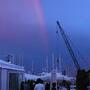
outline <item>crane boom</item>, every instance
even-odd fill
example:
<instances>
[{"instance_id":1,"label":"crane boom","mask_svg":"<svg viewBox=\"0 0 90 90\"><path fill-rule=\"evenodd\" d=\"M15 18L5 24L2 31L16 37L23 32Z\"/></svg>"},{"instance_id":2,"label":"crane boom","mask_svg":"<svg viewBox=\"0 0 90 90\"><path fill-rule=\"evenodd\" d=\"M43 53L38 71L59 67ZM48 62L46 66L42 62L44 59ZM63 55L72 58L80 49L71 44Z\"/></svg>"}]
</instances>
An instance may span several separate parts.
<instances>
[{"instance_id":1,"label":"crane boom","mask_svg":"<svg viewBox=\"0 0 90 90\"><path fill-rule=\"evenodd\" d=\"M76 66L77 70L80 70L80 67L76 57L72 48L67 38L65 33L60 24L58 20L57 23L57 24L60 30L62 37L63 38L67 48L70 54L75 66Z\"/></svg>"}]
</instances>

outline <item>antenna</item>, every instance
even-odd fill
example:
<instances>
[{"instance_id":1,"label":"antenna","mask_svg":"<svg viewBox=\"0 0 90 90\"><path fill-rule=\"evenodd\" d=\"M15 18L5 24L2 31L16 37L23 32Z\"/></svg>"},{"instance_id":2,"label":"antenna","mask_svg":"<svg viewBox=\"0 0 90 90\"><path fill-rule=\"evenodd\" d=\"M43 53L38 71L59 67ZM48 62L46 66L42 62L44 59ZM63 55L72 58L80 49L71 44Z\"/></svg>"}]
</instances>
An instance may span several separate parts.
<instances>
[{"instance_id":1,"label":"antenna","mask_svg":"<svg viewBox=\"0 0 90 90\"><path fill-rule=\"evenodd\" d=\"M52 70L56 69L55 68L54 59L54 54L52 52Z\"/></svg>"},{"instance_id":2,"label":"antenna","mask_svg":"<svg viewBox=\"0 0 90 90\"><path fill-rule=\"evenodd\" d=\"M59 71L59 58L56 58L56 67L58 73Z\"/></svg>"},{"instance_id":3,"label":"antenna","mask_svg":"<svg viewBox=\"0 0 90 90\"><path fill-rule=\"evenodd\" d=\"M62 73L62 66L61 55L59 58L59 72Z\"/></svg>"},{"instance_id":4,"label":"antenna","mask_svg":"<svg viewBox=\"0 0 90 90\"><path fill-rule=\"evenodd\" d=\"M19 60L18 65L21 65L21 58L22 57L18 56L18 62Z\"/></svg>"},{"instance_id":5,"label":"antenna","mask_svg":"<svg viewBox=\"0 0 90 90\"><path fill-rule=\"evenodd\" d=\"M34 63L32 59L32 75L34 72Z\"/></svg>"},{"instance_id":6,"label":"antenna","mask_svg":"<svg viewBox=\"0 0 90 90\"><path fill-rule=\"evenodd\" d=\"M46 72L48 72L48 55L46 58Z\"/></svg>"},{"instance_id":7,"label":"antenna","mask_svg":"<svg viewBox=\"0 0 90 90\"><path fill-rule=\"evenodd\" d=\"M42 72L45 72L44 61L42 57Z\"/></svg>"},{"instance_id":8,"label":"antenna","mask_svg":"<svg viewBox=\"0 0 90 90\"><path fill-rule=\"evenodd\" d=\"M23 67L24 66L23 63L23 56L21 56L21 66Z\"/></svg>"}]
</instances>

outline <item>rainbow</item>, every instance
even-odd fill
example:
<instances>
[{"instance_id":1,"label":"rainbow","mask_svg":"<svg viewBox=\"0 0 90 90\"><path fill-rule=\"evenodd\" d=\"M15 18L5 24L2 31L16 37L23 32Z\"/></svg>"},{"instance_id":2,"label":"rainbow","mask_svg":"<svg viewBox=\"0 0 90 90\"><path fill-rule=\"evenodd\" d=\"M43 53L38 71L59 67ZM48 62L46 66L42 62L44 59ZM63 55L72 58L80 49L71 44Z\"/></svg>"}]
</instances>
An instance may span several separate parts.
<instances>
[{"instance_id":1,"label":"rainbow","mask_svg":"<svg viewBox=\"0 0 90 90\"><path fill-rule=\"evenodd\" d=\"M47 47L48 49L48 36L45 24L44 14L42 6L40 0L33 0L34 2L35 11L37 15L38 22L40 27L40 35L42 39L42 41L46 48Z\"/></svg>"}]
</instances>

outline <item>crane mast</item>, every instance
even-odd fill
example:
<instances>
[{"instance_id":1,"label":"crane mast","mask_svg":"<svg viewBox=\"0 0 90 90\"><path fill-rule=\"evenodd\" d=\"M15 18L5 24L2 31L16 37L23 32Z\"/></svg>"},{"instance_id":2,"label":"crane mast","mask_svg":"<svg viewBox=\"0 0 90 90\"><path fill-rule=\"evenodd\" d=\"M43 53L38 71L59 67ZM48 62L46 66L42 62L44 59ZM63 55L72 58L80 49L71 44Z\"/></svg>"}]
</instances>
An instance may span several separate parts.
<instances>
[{"instance_id":1,"label":"crane mast","mask_svg":"<svg viewBox=\"0 0 90 90\"><path fill-rule=\"evenodd\" d=\"M80 70L80 67L77 59L71 46L67 38L65 33L60 24L58 20L57 23L57 24L60 30L62 37L63 38L67 48L70 54L75 66L76 66L77 70Z\"/></svg>"},{"instance_id":2,"label":"crane mast","mask_svg":"<svg viewBox=\"0 0 90 90\"><path fill-rule=\"evenodd\" d=\"M59 27L62 37L63 38L67 48L69 52L69 54L70 54L75 66L76 66L77 71L76 80L76 84L77 90L87 90L87 88L90 84L89 80L90 74L89 76L90 70L87 72L87 70L86 72L84 68L82 71L79 65L78 61L72 48L67 38L65 33L60 24L58 20L57 23L57 24ZM57 33L58 33L58 32L57 31ZM83 82L83 83L82 84L82 82Z\"/></svg>"}]
</instances>

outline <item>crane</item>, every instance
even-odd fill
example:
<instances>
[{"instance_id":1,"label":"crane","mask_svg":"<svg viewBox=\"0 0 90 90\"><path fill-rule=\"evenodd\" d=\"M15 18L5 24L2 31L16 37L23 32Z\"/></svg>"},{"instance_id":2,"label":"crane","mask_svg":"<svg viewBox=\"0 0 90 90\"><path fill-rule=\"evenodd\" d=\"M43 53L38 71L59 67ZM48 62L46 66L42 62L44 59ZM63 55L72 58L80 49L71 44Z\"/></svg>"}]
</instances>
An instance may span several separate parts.
<instances>
[{"instance_id":1,"label":"crane","mask_svg":"<svg viewBox=\"0 0 90 90\"><path fill-rule=\"evenodd\" d=\"M57 23L57 24L60 30L62 37L64 40L66 46L69 52L69 54L70 54L75 66L76 66L77 71L76 80L76 85L78 90L88 90L86 89L87 87L90 83L89 82L89 78L90 76L89 76L90 71L88 71L89 73L88 73L84 70L82 70L79 64L74 52L70 44L68 39L67 39L66 35L59 22L58 20ZM58 32L59 31L55 32L58 33ZM82 84L82 82L83 82L83 83Z\"/></svg>"},{"instance_id":2,"label":"crane","mask_svg":"<svg viewBox=\"0 0 90 90\"><path fill-rule=\"evenodd\" d=\"M77 70L80 70L80 66L77 59L71 46L67 38L65 33L60 24L58 20L57 23L57 24L60 30L62 37L64 40L66 46L70 54L75 66L76 66ZM58 33L58 32L57 31L57 33Z\"/></svg>"}]
</instances>

